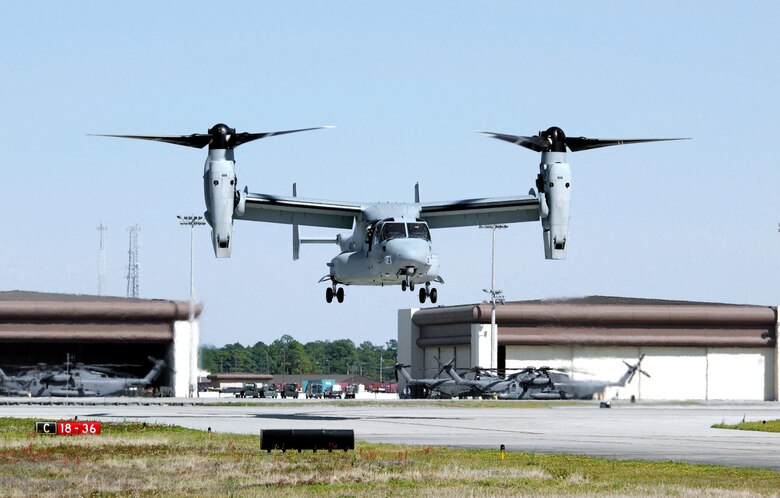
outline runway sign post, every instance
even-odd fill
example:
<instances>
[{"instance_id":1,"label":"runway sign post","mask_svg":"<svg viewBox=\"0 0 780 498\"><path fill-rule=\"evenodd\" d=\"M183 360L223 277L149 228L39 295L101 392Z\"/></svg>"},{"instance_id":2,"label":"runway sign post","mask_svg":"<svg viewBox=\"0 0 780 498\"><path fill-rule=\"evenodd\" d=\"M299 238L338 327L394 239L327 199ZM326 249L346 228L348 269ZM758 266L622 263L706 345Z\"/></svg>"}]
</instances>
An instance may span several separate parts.
<instances>
[{"instance_id":1,"label":"runway sign post","mask_svg":"<svg viewBox=\"0 0 780 498\"><path fill-rule=\"evenodd\" d=\"M37 434L60 435L70 436L73 435L97 435L101 434L101 423L89 421L38 421L34 423Z\"/></svg>"}]
</instances>

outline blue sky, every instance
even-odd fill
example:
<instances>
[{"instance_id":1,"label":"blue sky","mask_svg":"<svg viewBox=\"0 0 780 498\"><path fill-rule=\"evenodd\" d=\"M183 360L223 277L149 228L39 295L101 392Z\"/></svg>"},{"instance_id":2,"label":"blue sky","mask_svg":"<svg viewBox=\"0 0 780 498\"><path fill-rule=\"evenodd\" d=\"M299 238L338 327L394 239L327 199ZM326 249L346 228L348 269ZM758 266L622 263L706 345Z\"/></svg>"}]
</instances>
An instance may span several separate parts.
<instances>
[{"instance_id":1,"label":"blue sky","mask_svg":"<svg viewBox=\"0 0 780 498\"><path fill-rule=\"evenodd\" d=\"M162 144L89 137L88 133L167 134L202 133L219 121L250 133L331 124L337 128L273 138L241 146L237 151L239 183L254 192L288 194L296 181L301 196L359 201L411 201L418 180L424 201L524 194L534 185L539 155L474 133L477 129L528 135L556 124L575 137L692 137L693 141L627 146L570 154L574 186L568 260L544 261L539 223L513 225L497 235L497 285L512 300L595 294L774 305L780 303L776 195L779 174L776 155L780 38L775 34L780 5L770 2L543 3L434 1L430 2L271 2L27 3L0 3L0 149L4 165L4 235L0 239L2 289L96 294L98 223L107 225L107 291L124 296L129 225L140 224L141 298L187 299L189 279L189 231L177 224L176 215L204 212L201 179L205 151ZM202 340L211 344L270 342L286 333L303 342L344 338L383 344L396 334L396 309L418 305L415 295L395 288L347 287L345 304L325 304L323 277L336 246L303 246L301 260L292 262L290 226L237 222L232 259L216 261L205 228L196 233L196 288L204 306ZM475 228L437 230L432 236L446 284L439 287L439 305L480 302L490 282L490 232ZM335 231L302 228L302 236L331 236Z\"/></svg>"}]
</instances>

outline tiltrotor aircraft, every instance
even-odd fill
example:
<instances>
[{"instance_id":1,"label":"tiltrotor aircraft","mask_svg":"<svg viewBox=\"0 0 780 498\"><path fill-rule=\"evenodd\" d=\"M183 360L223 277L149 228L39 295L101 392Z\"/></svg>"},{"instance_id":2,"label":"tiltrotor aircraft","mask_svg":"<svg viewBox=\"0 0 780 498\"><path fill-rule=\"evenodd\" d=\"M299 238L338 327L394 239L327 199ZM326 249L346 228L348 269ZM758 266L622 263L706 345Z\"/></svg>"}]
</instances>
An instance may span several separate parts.
<instances>
[{"instance_id":1,"label":"tiltrotor aircraft","mask_svg":"<svg viewBox=\"0 0 780 498\"><path fill-rule=\"evenodd\" d=\"M437 303L437 290L430 284L442 282L437 255L432 252L430 229L524 222L542 220L545 259L564 259L567 251L570 201L572 183L570 167L567 161L567 149L572 152L616 145L679 139L594 139L582 137L567 137L559 127L552 127L533 136L519 136L488 132L482 133L542 153L536 185L537 191L531 190L529 194L498 198L478 198L439 202L420 202L418 189L413 203L360 203L299 198L294 184L292 196L250 193L247 187L240 191L237 182L234 151L240 145L262 138L317 129L310 128L264 133L240 133L224 124L216 124L205 134L172 136L124 135L99 135L103 136L149 140L197 148L209 147L204 169L205 218L212 228L212 240L216 258L230 257L233 241L232 228L234 219L289 224L293 230L293 259L298 259L301 243L336 243L341 252L326 265L331 269L320 281L331 283L326 290L326 302L344 302L344 285L400 285L402 290L413 290L420 284L419 301ZM339 235L334 239L300 239L298 225L353 230L350 236Z\"/></svg>"}]
</instances>

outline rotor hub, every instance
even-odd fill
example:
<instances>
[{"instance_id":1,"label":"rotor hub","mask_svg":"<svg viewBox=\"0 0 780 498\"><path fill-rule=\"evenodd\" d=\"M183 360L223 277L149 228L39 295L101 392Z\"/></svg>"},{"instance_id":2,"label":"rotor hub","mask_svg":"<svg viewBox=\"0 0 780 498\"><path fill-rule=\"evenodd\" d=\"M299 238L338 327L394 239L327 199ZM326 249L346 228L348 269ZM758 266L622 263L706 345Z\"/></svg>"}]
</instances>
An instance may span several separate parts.
<instances>
[{"instance_id":1,"label":"rotor hub","mask_svg":"<svg viewBox=\"0 0 780 498\"><path fill-rule=\"evenodd\" d=\"M223 123L218 123L208 130L209 135L211 135L211 141L209 145L211 149L224 149L231 148L232 139L235 135L235 129L231 128Z\"/></svg>"},{"instance_id":2,"label":"rotor hub","mask_svg":"<svg viewBox=\"0 0 780 498\"><path fill-rule=\"evenodd\" d=\"M549 150L551 152L566 152L566 137L562 129L558 127L550 127L545 131L539 132L539 136L545 138L550 143Z\"/></svg>"}]
</instances>

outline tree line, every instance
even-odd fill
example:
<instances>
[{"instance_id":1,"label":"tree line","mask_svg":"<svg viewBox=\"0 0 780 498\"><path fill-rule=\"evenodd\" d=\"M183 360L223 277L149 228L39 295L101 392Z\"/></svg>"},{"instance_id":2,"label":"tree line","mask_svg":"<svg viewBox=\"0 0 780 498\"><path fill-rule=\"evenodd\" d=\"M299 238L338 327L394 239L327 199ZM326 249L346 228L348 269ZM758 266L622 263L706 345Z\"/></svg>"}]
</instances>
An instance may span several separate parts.
<instances>
[{"instance_id":1,"label":"tree line","mask_svg":"<svg viewBox=\"0 0 780 498\"><path fill-rule=\"evenodd\" d=\"M344 374L361 375L375 380L392 378L392 367L396 361L397 349L397 340L391 340L381 347L366 341L357 346L352 340L344 339L332 341L316 341L302 344L287 334L269 344L258 342L252 346L244 346L238 343L226 345L220 348L206 345L201 348L202 367L209 372L218 373L241 372L277 374Z\"/></svg>"}]
</instances>

